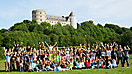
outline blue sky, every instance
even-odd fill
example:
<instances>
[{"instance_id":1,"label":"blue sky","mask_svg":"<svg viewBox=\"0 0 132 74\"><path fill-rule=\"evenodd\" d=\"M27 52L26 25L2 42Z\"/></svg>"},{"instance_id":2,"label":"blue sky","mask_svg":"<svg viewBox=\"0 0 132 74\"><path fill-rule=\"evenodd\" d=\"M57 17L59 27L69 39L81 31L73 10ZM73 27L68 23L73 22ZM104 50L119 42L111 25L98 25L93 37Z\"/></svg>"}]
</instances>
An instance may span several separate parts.
<instances>
[{"instance_id":1,"label":"blue sky","mask_svg":"<svg viewBox=\"0 0 132 74\"><path fill-rule=\"evenodd\" d=\"M99 24L105 25L105 23L109 23L118 25L122 27L126 27L128 28L132 26L132 4L132 0L77 0L79 1L75 0L7 0L1 0L0 3L0 30L1 28L5 28L7 29L12 26L16 23L18 22L22 22L24 20L31 20L31 11L34 9L42 9L46 10L46 13L50 15L54 15L58 16L67 15L65 16L69 15L69 14L72 10L76 16L78 24L84 21L93 20L94 22L94 24L101 23Z\"/></svg>"}]
</instances>

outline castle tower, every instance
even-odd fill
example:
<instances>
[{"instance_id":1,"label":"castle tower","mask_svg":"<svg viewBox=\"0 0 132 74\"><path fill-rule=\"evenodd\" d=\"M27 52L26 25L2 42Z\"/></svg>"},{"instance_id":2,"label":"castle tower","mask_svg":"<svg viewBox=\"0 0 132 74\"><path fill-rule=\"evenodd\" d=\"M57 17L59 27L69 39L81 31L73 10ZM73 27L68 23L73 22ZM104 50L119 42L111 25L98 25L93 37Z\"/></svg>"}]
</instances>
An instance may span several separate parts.
<instances>
[{"instance_id":1,"label":"castle tower","mask_svg":"<svg viewBox=\"0 0 132 74\"><path fill-rule=\"evenodd\" d=\"M46 21L46 11L44 10L33 10L32 13L32 19L36 20L38 23L39 24L44 21Z\"/></svg>"},{"instance_id":2,"label":"castle tower","mask_svg":"<svg viewBox=\"0 0 132 74\"><path fill-rule=\"evenodd\" d=\"M70 25L71 25L76 29L77 29L77 25L76 18L73 12L71 12L69 16L70 18Z\"/></svg>"}]
</instances>

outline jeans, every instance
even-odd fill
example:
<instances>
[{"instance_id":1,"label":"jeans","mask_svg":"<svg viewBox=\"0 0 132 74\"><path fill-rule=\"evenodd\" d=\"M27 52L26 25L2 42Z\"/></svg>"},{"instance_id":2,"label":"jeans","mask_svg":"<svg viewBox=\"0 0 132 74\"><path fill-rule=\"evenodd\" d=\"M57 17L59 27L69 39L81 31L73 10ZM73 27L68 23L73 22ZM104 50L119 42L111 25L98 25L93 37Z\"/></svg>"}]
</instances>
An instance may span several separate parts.
<instances>
[{"instance_id":1,"label":"jeans","mask_svg":"<svg viewBox=\"0 0 132 74\"><path fill-rule=\"evenodd\" d=\"M121 60L121 64L123 64L123 62L122 57L118 57L118 60L117 65L118 65L120 60Z\"/></svg>"},{"instance_id":2,"label":"jeans","mask_svg":"<svg viewBox=\"0 0 132 74\"><path fill-rule=\"evenodd\" d=\"M20 72L23 72L24 71L22 66L20 69Z\"/></svg>"},{"instance_id":3,"label":"jeans","mask_svg":"<svg viewBox=\"0 0 132 74\"><path fill-rule=\"evenodd\" d=\"M123 63L122 67L124 67L125 61L125 59L127 63L127 67L129 67L129 62L128 61L129 57L124 57Z\"/></svg>"},{"instance_id":4,"label":"jeans","mask_svg":"<svg viewBox=\"0 0 132 74\"><path fill-rule=\"evenodd\" d=\"M13 63L10 64L10 68L11 70L9 71L15 71L15 64ZM13 69L12 70L12 68L13 68Z\"/></svg>"}]
</instances>

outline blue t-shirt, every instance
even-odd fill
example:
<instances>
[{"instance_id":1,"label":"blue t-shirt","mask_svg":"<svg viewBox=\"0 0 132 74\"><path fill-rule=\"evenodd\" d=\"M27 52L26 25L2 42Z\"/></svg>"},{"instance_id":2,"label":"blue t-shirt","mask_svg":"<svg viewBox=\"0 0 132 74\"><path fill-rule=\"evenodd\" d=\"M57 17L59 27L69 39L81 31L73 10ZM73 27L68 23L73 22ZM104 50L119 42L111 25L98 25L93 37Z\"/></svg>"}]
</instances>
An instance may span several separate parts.
<instances>
[{"instance_id":1,"label":"blue t-shirt","mask_svg":"<svg viewBox=\"0 0 132 74\"><path fill-rule=\"evenodd\" d=\"M6 56L8 55L5 55L5 62L10 62L11 57L9 56L11 55Z\"/></svg>"}]
</instances>

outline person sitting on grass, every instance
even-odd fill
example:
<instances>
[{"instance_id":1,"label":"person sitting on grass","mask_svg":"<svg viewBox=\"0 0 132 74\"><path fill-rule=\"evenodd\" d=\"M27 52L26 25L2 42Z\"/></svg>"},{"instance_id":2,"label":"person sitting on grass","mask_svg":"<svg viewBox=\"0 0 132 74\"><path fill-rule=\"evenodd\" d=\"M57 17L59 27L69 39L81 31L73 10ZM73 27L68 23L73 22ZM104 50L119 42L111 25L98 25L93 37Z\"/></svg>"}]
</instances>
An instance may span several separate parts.
<instances>
[{"instance_id":1,"label":"person sitting on grass","mask_svg":"<svg viewBox=\"0 0 132 74\"><path fill-rule=\"evenodd\" d=\"M62 67L58 64L56 64L56 67L54 71L65 71L70 69L68 69L60 68Z\"/></svg>"},{"instance_id":2,"label":"person sitting on grass","mask_svg":"<svg viewBox=\"0 0 132 74\"><path fill-rule=\"evenodd\" d=\"M28 72L33 72L34 70L32 68L32 61L30 61L28 67Z\"/></svg>"},{"instance_id":3,"label":"person sitting on grass","mask_svg":"<svg viewBox=\"0 0 132 74\"><path fill-rule=\"evenodd\" d=\"M101 64L101 60L99 58L97 61L97 68L103 68Z\"/></svg>"},{"instance_id":4,"label":"person sitting on grass","mask_svg":"<svg viewBox=\"0 0 132 74\"><path fill-rule=\"evenodd\" d=\"M116 63L117 61L114 59L112 59L112 64L113 68L118 67Z\"/></svg>"},{"instance_id":5,"label":"person sitting on grass","mask_svg":"<svg viewBox=\"0 0 132 74\"><path fill-rule=\"evenodd\" d=\"M37 60L34 60L33 64L32 62L32 67L33 71L37 71L38 73L39 68L38 70L37 64Z\"/></svg>"},{"instance_id":6,"label":"person sitting on grass","mask_svg":"<svg viewBox=\"0 0 132 74\"><path fill-rule=\"evenodd\" d=\"M50 66L50 61L48 61L46 67L46 71L53 71L53 70Z\"/></svg>"},{"instance_id":7,"label":"person sitting on grass","mask_svg":"<svg viewBox=\"0 0 132 74\"><path fill-rule=\"evenodd\" d=\"M108 61L108 66L107 67L108 69L112 69L112 65L110 61Z\"/></svg>"},{"instance_id":8,"label":"person sitting on grass","mask_svg":"<svg viewBox=\"0 0 132 74\"><path fill-rule=\"evenodd\" d=\"M91 66L92 69L96 68L95 67L95 61L96 60L92 59Z\"/></svg>"},{"instance_id":9,"label":"person sitting on grass","mask_svg":"<svg viewBox=\"0 0 132 74\"><path fill-rule=\"evenodd\" d=\"M90 65L90 60L86 59L85 64L86 69L90 69L91 68Z\"/></svg>"},{"instance_id":10,"label":"person sitting on grass","mask_svg":"<svg viewBox=\"0 0 132 74\"><path fill-rule=\"evenodd\" d=\"M69 63L68 65L70 69L71 70L72 70L74 62L73 58L71 57L69 61L68 59Z\"/></svg>"}]
</instances>

